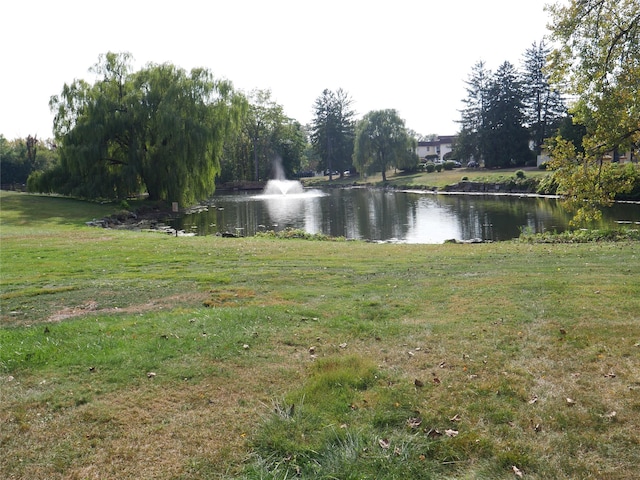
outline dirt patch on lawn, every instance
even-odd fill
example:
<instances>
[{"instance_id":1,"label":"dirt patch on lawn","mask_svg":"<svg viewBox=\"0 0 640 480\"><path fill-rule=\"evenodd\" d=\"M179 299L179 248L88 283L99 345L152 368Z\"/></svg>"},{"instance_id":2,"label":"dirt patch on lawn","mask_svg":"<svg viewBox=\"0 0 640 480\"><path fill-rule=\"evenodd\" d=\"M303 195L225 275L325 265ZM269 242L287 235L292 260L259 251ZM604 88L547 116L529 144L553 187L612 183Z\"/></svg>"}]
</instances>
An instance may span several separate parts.
<instances>
[{"instance_id":1,"label":"dirt patch on lawn","mask_svg":"<svg viewBox=\"0 0 640 480\"><path fill-rule=\"evenodd\" d=\"M59 322L66 319L78 317L91 314L108 314L123 313L127 314L140 313L174 307L181 304L201 303L207 297L206 293L190 293L186 294L180 294L152 300L148 302L121 307L100 308L98 302L91 300L77 306L65 307L51 314L46 320L48 322Z\"/></svg>"}]
</instances>

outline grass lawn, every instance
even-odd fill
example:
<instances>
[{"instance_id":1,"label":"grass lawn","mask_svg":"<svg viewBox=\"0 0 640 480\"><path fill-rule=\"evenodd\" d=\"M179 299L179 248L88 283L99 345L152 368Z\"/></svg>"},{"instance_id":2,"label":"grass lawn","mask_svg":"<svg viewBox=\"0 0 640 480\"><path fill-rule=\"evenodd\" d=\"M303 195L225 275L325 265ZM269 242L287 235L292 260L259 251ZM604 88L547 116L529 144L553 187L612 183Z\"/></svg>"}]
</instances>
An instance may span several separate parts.
<instances>
[{"instance_id":1,"label":"grass lawn","mask_svg":"<svg viewBox=\"0 0 640 480\"><path fill-rule=\"evenodd\" d=\"M494 170L458 168L451 170L444 170L430 173L424 172L408 173L391 171L387 172L387 184L396 187L409 187L413 186L421 188L425 187L440 188L460 182L464 176L468 181L485 182L500 182L516 178L515 171L522 170L527 178L542 178L550 173L546 171L530 167L528 168L518 168ZM341 178L333 176L332 185L370 184L374 185L382 183L382 174L378 173L364 177L358 176L354 177L348 176ZM303 183L309 186L329 184L327 175L322 177L302 178Z\"/></svg>"},{"instance_id":2,"label":"grass lawn","mask_svg":"<svg viewBox=\"0 0 640 480\"><path fill-rule=\"evenodd\" d=\"M83 222L110 212L114 207L58 198L1 192L0 201L0 471L5 479L66 479L339 478L343 479L422 478L636 479L640 462L640 249L638 243L536 244L510 242L489 244L401 245L259 238L183 237L86 227Z\"/></svg>"}]
</instances>

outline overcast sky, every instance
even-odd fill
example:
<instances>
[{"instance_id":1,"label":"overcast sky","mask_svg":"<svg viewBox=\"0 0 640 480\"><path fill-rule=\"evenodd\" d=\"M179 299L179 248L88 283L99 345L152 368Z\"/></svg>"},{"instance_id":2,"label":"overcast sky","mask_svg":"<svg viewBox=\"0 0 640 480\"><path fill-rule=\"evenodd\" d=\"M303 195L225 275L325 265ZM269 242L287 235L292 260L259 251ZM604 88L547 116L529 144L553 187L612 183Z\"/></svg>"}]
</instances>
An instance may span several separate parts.
<instances>
[{"instance_id":1,"label":"overcast sky","mask_svg":"<svg viewBox=\"0 0 640 480\"><path fill-rule=\"evenodd\" d=\"M229 79L237 89L247 92L256 89L271 89L273 99L282 105L286 114L306 125L311 119L313 103L325 88L346 90L359 117L371 110L396 108L408 127L421 134L456 134L462 99L466 97L465 82L475 62L482 59L492 71L507 60L519 67L525 50L547 34L548 14L542 9L550 0L214 0L207 1L113 0L106 2L62 0L9 0L3 4L0 37L2 67L0 75L0 133L9 139L34 135L44 139L52 136L52 116L47 105L50 97L60 92L64 84L81 78L93 83L94 77L88 71L102 53L127 51L134 56L136 70L148 63L170 62L181 68L206 67L218 78Z\"/></svg>"}]
</instances>

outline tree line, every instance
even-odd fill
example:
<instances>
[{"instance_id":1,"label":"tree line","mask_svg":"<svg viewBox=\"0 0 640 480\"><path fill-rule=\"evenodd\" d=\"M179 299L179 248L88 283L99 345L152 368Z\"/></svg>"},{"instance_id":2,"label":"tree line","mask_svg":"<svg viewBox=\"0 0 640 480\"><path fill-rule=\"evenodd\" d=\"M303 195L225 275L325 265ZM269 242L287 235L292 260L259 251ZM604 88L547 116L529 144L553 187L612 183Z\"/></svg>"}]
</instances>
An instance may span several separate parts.
<instances>
[{"instance_id":1,"label":"tree line","mask_svg":"<svg viewBox=\"0 0 640 480\"><path fill-rule=\"evenodd\" d=\"M24 182L25 172L31 172L27 183L32 191L53 192L89 198L121 198L146 192L151 199L174 201L187 205L212 195L217 183L263 181L273 176L275 162L288 178L306 171L326 171L331 177L352 169L360 173L382 172L383 180L389 168L411 171L419 167L415 146L420 136L407 128L395 109L371 111L357 121L351 96L343 90L324 90L313 103L313 119L308 126L288 117L266 89L245 94L234 90L231 82L215 79L208 69L194 69L189 72L170 64L150 64L134 73L129 54L106 53L92 69L99 79L92 84L80 79L63 86L61 93L52 97L49 106L55 114L53 143L48 144L35 139L9 142L0 136L0 156L3 184L10 178ZM586 205L607 205L615 194L631 187L615 177L611 165L603 162L606 152L637 151L640 140L640 0L572 0L547 7L551 18L550 39L560 46L552 49L543 40L525 51L521 70L506 61L492 73L481 60L473 66L466 83L468 87L453 155L459 159L480 159L488 169L530 164L542 152L550 153L558 189L578 210Z\"/></svg>"},{"instance_id":2,"label":"tree line","mask_svg":"<svg viewBox=\"0 0 640 480\"><path fill-rule=\"evenodd\" d=\"M392 166L411 168L418 164L413 141L395 109L368 114L357 123L351 97L343 90L324 90L314 103L314 121L306 127L285 114L282 106L273 101L269 90L255 90L246 95L234 90L230 82L215 79L207 69L194 69L188 72L171 64L150 64L138 71L131 71L131 54L108 52L91 69L99 78L92 84L80 79L65 85L60 94L51 97L50 107L55 114L53 151L58 159L50 168L34 168L26 183L31 191L52 192L84 198L122 199L145 192L150 200L175 201L185 206L209 197L219 183L260 182L276 176L276 170L288 177L296 176L305 169L314 171L324 169L342 176L349 168L365 172L384 171Z\"/></svg>"},{"instance_id":3,"label":"tree line","mask_svg":"<svg viewBox=\"0 0 640 480\"><path fill-rule=\"evenodd\" d=\"M524 54L523 69L519 71L512 63L506 61L499 66L495 73L488 70L484 61L479 61L474 65L467 81L467 97L464 101L466 107L461 111L460 130L453 155L463 158L472 158L483 163L488 168L498 168L527 165L534 162L537 155L542 153L544 140L559 128L562 122L567 122L567 109L560 91L551 83L549 74L545 70L551 49L542 41L532 45Z\"/></svg>"}]
</instances>

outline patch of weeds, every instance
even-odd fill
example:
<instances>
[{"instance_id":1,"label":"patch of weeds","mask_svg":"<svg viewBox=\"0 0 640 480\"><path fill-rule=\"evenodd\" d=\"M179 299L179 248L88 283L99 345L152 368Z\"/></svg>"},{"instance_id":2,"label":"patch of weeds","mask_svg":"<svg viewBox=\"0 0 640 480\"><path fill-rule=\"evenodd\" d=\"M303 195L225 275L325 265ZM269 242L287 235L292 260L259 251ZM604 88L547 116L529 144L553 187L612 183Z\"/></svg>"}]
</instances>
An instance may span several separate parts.
<instances>
[{"instance_id":1,"label":"patch of weeds","mask_svg":"<svg viewBox=\"0 0 640 480\"><path fill-rule=\"evenodd\" d=\"M286 229L279 231L275 231L257 232L255 236L258 237L284 239L298 239L320 241L345 241L345 237L333 237L328 235L316 233L309 233L303 230L299 229L286 228Z\"/></svg>"},{"instance_id":2,"label":"patch of weeds","mask_svg":"<svg viewBox=\"0 0 640 480\"><path fill-rule=\"evenodd\" d=\"M384 382L372 364L360 357L351 356L325 359L316 363L310 370L307 382L298 390L287 395L288 400L275 403L272 415L264 419L253 441L254 459L245 471L246 478L288 478L292 476L308 478L433 478L454 473L471 458L485 458L494 455L494 444L476 432L454 430L450 421L434 417L424 418L414 405L416 398L405 382Z\"/></svg>"},{"instance_id":3,"label":"patch of weeds","mask_svg":"<svg viewBox=\"0 0 640 480\"><path fill-rule=\"evenodd\" d=\"M536 234L529 231L523 231L519 237L518 241L526 243L583 243L606 242L619 242L640 241L640 229L620 228L618 229L591 229L569 230L560 233L556 232L545 232Z\"/></svg>"},{"instance_id":4,"label":"patch of weeds","mask_svg":"<svg viewBox=\"0 0 640 480\"><path fill-rule=\"evenodd\" d=\"M356 412L355 404L358 392L366 390L376 382L376 367L368 360L355 356L347 356L332 358L320 359L311 366L308 380L300 389L290 393L285 399L274 403L273 414L264 420L254 440L254 448L262 459L271 458L269 470L280 470L285 463L300 465L307 463L312 464L318 452L327 447L325 443L335 440L329 431L336 426L349 422Z\"/></svg>"}]
</instances>

